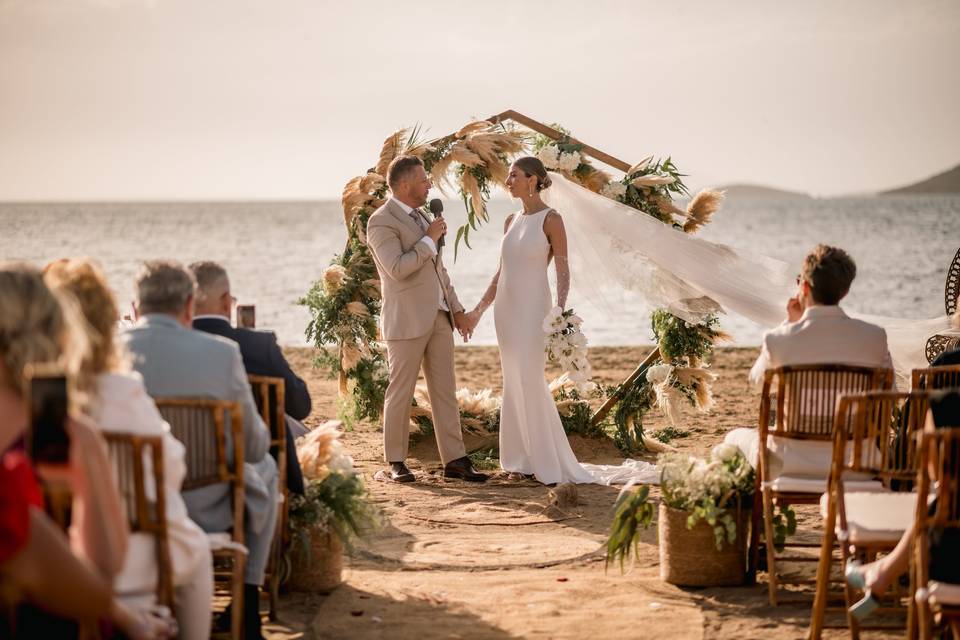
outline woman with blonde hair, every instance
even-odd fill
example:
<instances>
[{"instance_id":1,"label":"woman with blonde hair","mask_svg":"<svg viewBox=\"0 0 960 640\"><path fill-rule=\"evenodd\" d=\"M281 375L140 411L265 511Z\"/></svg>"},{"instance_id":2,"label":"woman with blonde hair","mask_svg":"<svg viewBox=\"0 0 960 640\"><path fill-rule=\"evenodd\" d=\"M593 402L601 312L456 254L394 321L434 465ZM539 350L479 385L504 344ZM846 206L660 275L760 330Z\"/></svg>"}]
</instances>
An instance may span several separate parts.
<instances>
[{"instance_id":1,"label":"woman with blonde hair","mask_svg":"<svg viewBox=\"0 0 960 640\"><path fill-rule=\"evenodd\" d=\"M27 264L0 264L0 384L0 450L5 485L0 500L0 596L31 605L50 614L86 623L108 620L133 639L167 638L175 631L169 623L145 612L138 612L111 596L110 583L122 564L127 542L127 528L105 446L93 425L77 413L77 405L82 405L84 381L78 370L88 348L83 334L77 330L80 320L69 301L47 288L39 271ZM41 501L30 466L16 442L28 432L30 417L26 400L28 367L41 364L58 366L67 374L71 403L70 416L65 425L70 437L69 461L65 466L36 465L36 472L48 482L66 482L74 495L71 534L73 553L53 523L38 508ZM15 637L45 634L46 616L38 616L14 630ZM8 480L18 483L16 487L8 487Z\"/></svg>"},{"instance_id":2,"label":"woman with blonde hair","mask_svg":"<svg viewBox=\"0 0 960 640\"><path fill-rule=\"evenodd\" d=\"M189 517L180 491L186 472L184 447L173 435L146 391L141 375L131 370L118 348L115 337L119 316L116 302L100 269L89 258L59 260L46 268L45 279L52 289L69 294L76 300L84 317L87 337L91 346L81 365L81 370L93 380L88 401L88 413L102 431L134 433L138 435L160 436L162 440L167 525L176 593L176 613L181 639L207 638L210 632L213 586L211 554L206 534ZM155 589L157 572L152 539L148 534L133 534L123 567L113 583L116 593L126 601L139 603L150 600ZM156 490L148 480L147 491L150 496Z\"/></svg>"}]
</instances>

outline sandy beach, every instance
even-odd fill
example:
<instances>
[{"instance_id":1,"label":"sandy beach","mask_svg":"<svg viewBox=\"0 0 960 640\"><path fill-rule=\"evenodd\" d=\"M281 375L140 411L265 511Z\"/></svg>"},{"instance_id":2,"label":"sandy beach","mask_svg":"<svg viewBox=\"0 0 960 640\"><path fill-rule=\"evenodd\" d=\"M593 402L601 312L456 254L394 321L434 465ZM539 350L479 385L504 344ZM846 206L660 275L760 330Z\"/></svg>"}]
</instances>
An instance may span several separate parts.
<instances>
[{"instance_id":1,"label":"sandy beach","mask_svg":"<svg viewBox=\"0 0 960 640\"><path fill-rule=\"evenodd\" d=\"M496 477L482 487L441 478L433 438L412 438L410 466L420 475L417 484L397 485L371 481L381 464L381 434L376 426L361 423L343 438L387 519L384 528L367 540L346 562L343 585L329 596L284 593L279 622L266 626L271 638L740 638L805 638L809 618L809 605L768 606L765 583L735 588L684 589L660 581L655 527L645 532L638 559L624 576L615 566L605 572L603 548L618 488L579 486L579 506L566 512L547 506L548 488L532 481L512 482ZM691 435L671 442L680 450L704 455L731 428L755 423L758 394L749 388L745 376L758 351L752 348L726 348L717 350L711 367L719 376L714 388L717 405L709 415L691 415L686 426ZM458 347L455 354L459 386L500 389L499 357L495 347ZM310 349L287 349L288 359L310 385L315 407L308 424L316 424L336 415L336 382L313 367ZM649 347L592 348L591 354L596 379L611 383L628 376ZM623 459L611 440L574 438L571 443L581 461L616 464ZM817 517L799 508L801 536L809 536ZM663 415L655 410L647 417L649 431L667 426ZM847 637L846 629L830 629L823 637Z\"/></svg>"}]
</instances>

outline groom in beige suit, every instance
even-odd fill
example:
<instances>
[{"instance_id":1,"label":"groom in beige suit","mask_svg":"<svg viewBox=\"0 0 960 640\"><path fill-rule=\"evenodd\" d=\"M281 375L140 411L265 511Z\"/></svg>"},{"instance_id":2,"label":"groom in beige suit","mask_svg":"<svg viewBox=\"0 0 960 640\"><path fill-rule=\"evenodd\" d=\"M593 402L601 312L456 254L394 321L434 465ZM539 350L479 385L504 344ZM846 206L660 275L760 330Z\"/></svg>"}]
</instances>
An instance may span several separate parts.
<instances>
[{"instance_id":1,"label":"groom in beige suit","mask_svg":"<svg viewBox=\"0 0 960 640\"><path fill-rule=\"evenodd\" d=\"M426 202L431 183L420 160L412 156L399 156L388 167L387 178L392 195L367 221L368 244L380 276L382 290L381 333L387 345L389 382L385 397L383 419L385 460L390 463L386 478L398 482L412 482L416 478L406 466L412 399L421 366L426 380L439 452L444 466L444 476L478 482L486 481L487 477L475 471L465 453L456 397L453 352L453 328L468 336L473 329L458 299L442 261L440 241L446 230L446 223L439 216L430 222L420 209Z\"/></svg>"}]
</instances>

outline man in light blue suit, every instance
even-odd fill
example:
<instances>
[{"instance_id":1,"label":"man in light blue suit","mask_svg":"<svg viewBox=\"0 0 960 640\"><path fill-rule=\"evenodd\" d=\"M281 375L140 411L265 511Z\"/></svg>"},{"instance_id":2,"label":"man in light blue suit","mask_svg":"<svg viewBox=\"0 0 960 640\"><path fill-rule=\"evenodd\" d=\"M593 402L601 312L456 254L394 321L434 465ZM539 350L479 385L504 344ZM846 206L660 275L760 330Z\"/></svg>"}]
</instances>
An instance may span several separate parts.
<instances>
[{"instance_id":1,"label":"man in light blue suit","mask_svg":"<svg viewBox=\"0 0 960 640\"><path fill-rule=\"evenodd\" d=\"M193 275L178 263L171 261L146 262L136 280L138 323L123 334L123 339L133 359L133 366L143 377L150 396L207 397L239 403L243 413L245 504L245 540L249 553L245 576L244 613L246 638L261 638L258 588L262 583L277 519L278 473L275 461L269 454L269 432L256 409L239 348L235 342L191 329L196 284ZM223 532L232 524L229 489L226 485L216 485L183 492L190 517L207 532Z\"/></svg>"}]
</instances>

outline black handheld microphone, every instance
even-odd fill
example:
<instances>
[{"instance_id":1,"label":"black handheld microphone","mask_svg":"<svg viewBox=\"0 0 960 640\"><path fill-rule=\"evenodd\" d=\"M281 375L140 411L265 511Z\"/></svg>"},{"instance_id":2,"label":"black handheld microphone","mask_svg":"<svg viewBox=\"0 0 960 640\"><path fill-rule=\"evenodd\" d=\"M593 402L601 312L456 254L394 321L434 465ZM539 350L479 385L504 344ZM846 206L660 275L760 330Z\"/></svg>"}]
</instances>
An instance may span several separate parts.
<instances>
[{"instance_id":1,"label":"black handheld microphone","mask_svg":"<svg viewBox=\"0 0 960 640\"><path fill-rule=\"evenodd\" d=\"M434 198L429 203L429 208L434 218L442 218L443 206L441 199ZM445 234L439 238L437 245L438 249L444 246L445 242Z\"/></svg>"}]
</instances>

